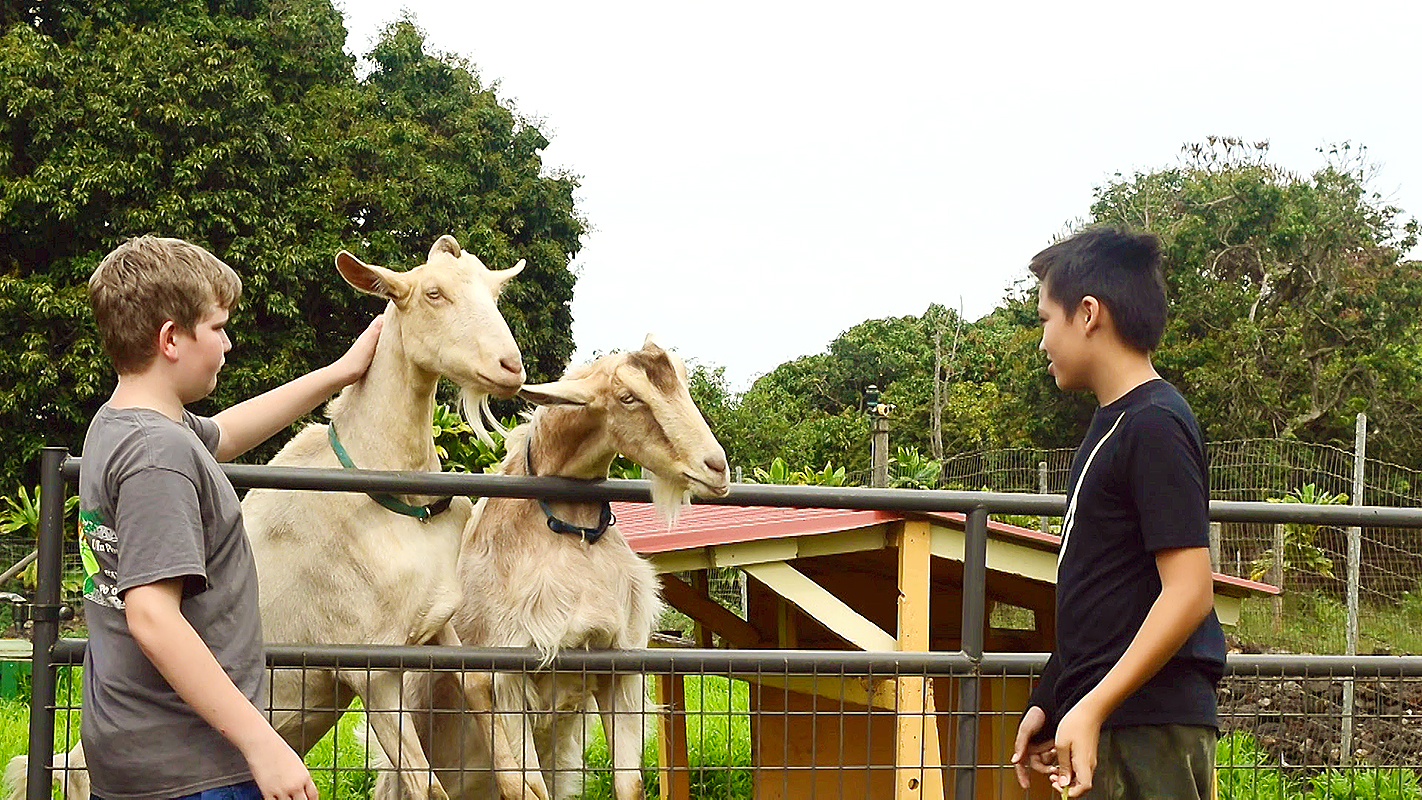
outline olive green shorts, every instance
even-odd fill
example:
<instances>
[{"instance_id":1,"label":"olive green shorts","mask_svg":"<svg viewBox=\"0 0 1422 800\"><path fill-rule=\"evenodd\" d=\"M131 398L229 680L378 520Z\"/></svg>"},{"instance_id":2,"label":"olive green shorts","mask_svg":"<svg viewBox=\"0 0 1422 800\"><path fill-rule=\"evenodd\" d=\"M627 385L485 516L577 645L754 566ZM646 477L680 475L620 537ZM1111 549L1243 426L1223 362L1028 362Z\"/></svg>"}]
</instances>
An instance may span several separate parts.
<instances>
[{"instance_id":1,"label":"olive green shorts","mask_svg":"<svg viewBox=\"0 0 1422 800\"><path fill-rule=\"evenodd\" d=\"M1085 796L1096 800L1213 800L1213 775L1218 734L1213 727L1171 724L1130 726L1103 729L1100 734L1097 766L1093 775L1092 790Z\"/></svg>"}]
</instances>

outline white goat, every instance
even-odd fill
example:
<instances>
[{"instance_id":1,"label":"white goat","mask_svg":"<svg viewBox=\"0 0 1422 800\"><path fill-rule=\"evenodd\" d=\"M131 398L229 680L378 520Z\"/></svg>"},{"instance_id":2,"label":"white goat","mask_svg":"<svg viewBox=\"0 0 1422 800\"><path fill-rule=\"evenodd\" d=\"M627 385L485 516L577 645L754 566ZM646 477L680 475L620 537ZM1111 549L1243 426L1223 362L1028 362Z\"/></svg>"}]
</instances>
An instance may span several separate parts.
<instances>
[{"instance_id":1,"label":"white goat","mask_svg":"<svg viewBox=\"0 0 1422 800\"><path fill-rule=\"evenodd\" d=\"M477 505L460 549L459 573L465 598L452 619L460 639L471 646L537 647L550 659L558 650L570 648L645 648L661 606L653 568L633 552L611 521L607 503L488 498ZM640 350L605 356L590 365L573 369L559 382L523 387L519 395L542 406L509 434L501 474L602 479L619 451L645 467L659 508L669 518L689 495L722 496L729 490L726 456L689 395L684 362L648 339ZM521 750L529 784L541 777L553 797L564 798L581 793L584 717L594 706L600 710L612 757L616 798L623 800L642 798L641 768L646 701L643 675L527 675L499 673L495 678L495 705L516 752ZM480 736L471 735L471 720L459 714L434 713L430 730L420 729L432 763L453 798L485 798L491 793L486 769L491 760ZM446 678L412 674L407 680L407 703L443 711L460 710L462 700ZM401 786L381 775L372 796L378 800L399 796Z\"/></svg>"},{"instance_id":2,"label":"white goat","mask_svg":"<svg viewBox=\"0 0 1422 800\"><path fill-rule=\"evenodd\" d=\"M461 535L472 509L469 499L394 498L348 493L253 490L243 500L243 513L258 570L264 638L271 643L460 644L450 620L462 594L454 571ZM523 265L494 273L447 235L432 246L425 264L402 273L366 264L344 250L335 258L338 271L355 289L389 299L383 331L367 374L328 404L329 425L308 425L277 454L272 465L336 468L341 465L335 450L337 441L356 467L378 470L439 471L430 422L439 378L446 375L463 389L466 409L477 425L489 393L510 397L525 380L520 353L495 303L500 289ZM408 714L401 711L402 677L399 672L361 670L276 672L269 687L274 728L302 755L332 727L354 696L362 697L372 728L410 796L443 799L447 794L431 775ZM504 798L546 797L538 787L525 787L507 740L494 725L494 763L500 765L499 790ZM490 719L491 681L487 674L463 674L461 690L468 707ZM22 777L24 765L10 764L6 778ZM83 765L81 747L65 763ZM391 503L426 518L391 511ZM70 779L71 793L82 784Z\"/></svg>"}]
</instances>

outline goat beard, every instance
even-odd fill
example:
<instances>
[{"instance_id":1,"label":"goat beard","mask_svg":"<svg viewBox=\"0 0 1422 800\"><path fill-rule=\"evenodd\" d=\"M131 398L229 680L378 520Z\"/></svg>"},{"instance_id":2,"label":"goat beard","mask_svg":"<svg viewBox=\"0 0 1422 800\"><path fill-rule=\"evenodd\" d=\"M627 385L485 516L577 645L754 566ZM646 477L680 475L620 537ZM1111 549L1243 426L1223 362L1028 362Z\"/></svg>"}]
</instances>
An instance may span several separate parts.
<instances>
[{"instance_id":1,"label":"goat beard","mask_svg":"<svg viewBox=\"0 0 1422 800\"><path fill-rule=\"evenodd\" d=\"M662 477L643 467L643 475L650 480L653 503L660 517L667 522L668 532L675 524L682 507L690 503L692 493L689 486Z\"/></svg>"},{"instance_id":2,"label":"goat beard","mask_svg":"<svg viewBox=\"0 0 1422 800\"><path fill-rule=\"evenodd\" d=\"M506 438L509 432L501 423L490 407L488 395L469 389L462 389L460 398L463 417L473 430L479 440L491 448L498 448L489 432L488 427L499 433L501 437Z\"/></svg>"}]
</instances>

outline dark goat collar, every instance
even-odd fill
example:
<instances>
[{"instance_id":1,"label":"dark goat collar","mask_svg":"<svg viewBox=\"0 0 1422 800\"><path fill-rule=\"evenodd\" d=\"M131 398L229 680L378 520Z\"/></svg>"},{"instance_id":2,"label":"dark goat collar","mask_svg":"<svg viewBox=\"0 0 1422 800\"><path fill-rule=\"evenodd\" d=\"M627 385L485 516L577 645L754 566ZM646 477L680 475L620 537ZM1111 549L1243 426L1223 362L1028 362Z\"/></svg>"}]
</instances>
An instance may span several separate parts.
<instances>
[{"instance_id":1,"label":"dark goat collar","mask_svg":"<svg viewBox=\"0 0 1422 800\"><path fill-rule=\"evenodd\" d=\"M615 521L615 517L607 500L602 500L598 524L594 527L583 527L574 525L556 517L545 499L539 498L538 503L546 518L549 529L556 533L578 536L589 545L595 544ZM529 476L533 478L537 474L531 461L531 444L533 436L533 428L530 424L525 447L526 468Z\"/></svg>"}]
</instances>

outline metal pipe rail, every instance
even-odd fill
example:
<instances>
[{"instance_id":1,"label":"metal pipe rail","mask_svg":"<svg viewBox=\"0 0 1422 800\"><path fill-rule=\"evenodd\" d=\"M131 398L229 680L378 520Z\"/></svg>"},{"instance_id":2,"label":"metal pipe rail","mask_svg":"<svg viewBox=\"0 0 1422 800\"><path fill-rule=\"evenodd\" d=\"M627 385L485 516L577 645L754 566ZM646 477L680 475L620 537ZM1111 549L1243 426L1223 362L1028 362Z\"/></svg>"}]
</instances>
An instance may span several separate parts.
<instances>
[{"instance_id":1,"label":"metal pipe rail","mask_svg":"<svg viewBox=\"0 0 1422 800\"><path fill-rule=\"evenodd\" d=\"M1038 675L1049 657L1044 653L990 653L975 661L960 652L895 652L657 648L642 650L565 650L545 664L541 652L531 648L486 648L423 646L307 645L268 645L267 662L270 668L445 670L486 670L530 673L539 671L590 673L629 672L693 674L771 673L785 675L831 674L849 676L918 675L932 677L957 677L973 675ZM1233 654L1226 658L1226 675L1281 677L1422 678L1422 656L1358 656L1279 654ZM54 665L81 665L86 639L59 639L51 651Z\"/></svg>"},{"instance_id":2,"label":"metal pipe rail","mask_svg":"<svg viewBox=\"0 0 1422 800\"><path fill-rule=\"evenodd\" d=\"M236 487L301 490L402 493L488 497L541 497L546 499L650 502L650 481L641 480L606 480L584 481L563 478L511 476L488 474L347 470L227 464L222 468ZM919 512L969 512L981 508L991 514L1063 515L1065 511L1065 495L935 490L747 484L734 484L726 497L693 500L698 504L808 507ZM1210 501L1210 520L1225 522L1302 523L1345 526L1422 528L1422 508L1229 501ZM71 457L65 459L62 470L65 480L77 480L82 459Z\"/></svg>"}]
</instances>

